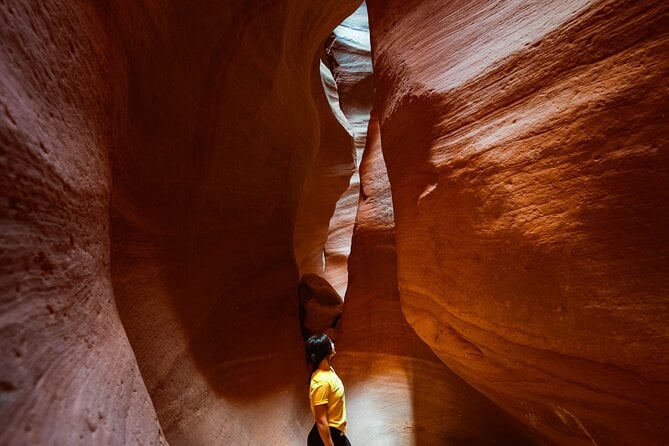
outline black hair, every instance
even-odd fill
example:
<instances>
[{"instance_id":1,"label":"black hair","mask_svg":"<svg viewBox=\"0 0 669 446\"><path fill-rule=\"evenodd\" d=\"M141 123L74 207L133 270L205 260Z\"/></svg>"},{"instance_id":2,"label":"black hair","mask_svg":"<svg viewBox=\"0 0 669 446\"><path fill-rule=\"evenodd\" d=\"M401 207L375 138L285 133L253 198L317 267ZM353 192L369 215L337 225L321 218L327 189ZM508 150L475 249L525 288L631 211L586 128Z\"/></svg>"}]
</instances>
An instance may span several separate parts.
<instances>
[{"instance_id":1,"label":"black hair","mask_svg":"<svg viewBox=\"0 0 669 446\"><path fill-rule=\"evenodd\" d=\"M332 352L332 344L330 338L325 334L317 334L308 338L305 345L306 364L311 366L311 371L309 375L309 380L311 379L311 375L316 371L323 360L329 357Z\"/></svg>"}]
</instances>

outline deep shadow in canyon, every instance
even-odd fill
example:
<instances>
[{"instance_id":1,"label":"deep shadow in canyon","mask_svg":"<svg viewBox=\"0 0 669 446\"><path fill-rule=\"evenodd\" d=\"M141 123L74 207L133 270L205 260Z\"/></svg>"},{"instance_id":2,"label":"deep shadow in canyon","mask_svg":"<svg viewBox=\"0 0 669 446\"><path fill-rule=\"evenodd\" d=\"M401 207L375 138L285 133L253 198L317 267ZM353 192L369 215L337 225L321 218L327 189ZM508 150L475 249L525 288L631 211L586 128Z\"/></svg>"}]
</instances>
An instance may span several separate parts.
<instances>
[{"instance_id":1,"label":"deep shadow in canyon","mask_svg":"<svg viewBox=\"0 0 669 446\"><path fill-rule=\"evenodd\" d=\"M355 444L435 445L450 444L665 444L668 433L668 288L669 162L666 147L667 7L662 1L474 2L368 0L371 46L354 40L363 28L360 15L349 23L349 36L331 31L358 7L358 1L149 2L131 3L47 1L38 3L0 2L0 135L1 149L0 354L0 444L299 444L314 421L308 410L298 300L300 276L318 273L345 295L335 365L346 386L350 437Z\"/></svg>"}]
</instances>

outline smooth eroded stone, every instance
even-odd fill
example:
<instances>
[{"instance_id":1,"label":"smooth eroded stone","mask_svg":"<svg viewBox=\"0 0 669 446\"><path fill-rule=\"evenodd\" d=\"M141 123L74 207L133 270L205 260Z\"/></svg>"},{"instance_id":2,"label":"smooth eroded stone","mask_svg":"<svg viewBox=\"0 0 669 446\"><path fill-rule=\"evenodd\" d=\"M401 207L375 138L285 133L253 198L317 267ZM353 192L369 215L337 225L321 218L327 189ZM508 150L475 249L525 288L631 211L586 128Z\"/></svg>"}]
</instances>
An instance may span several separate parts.
<instances>
[{"instance_id":1,"label":"smooth eroded stone","mask_svg":"<svg viewBox=\"0 0 669 446\"><path fill-rule=\"evenodd\" d=\"M397 241L397 260L402 310L417 333L447 365L472 385L546 439L559 444L665 444L667 437L669 350L669 263L666 253L669 246L669 167L666 112L667 49L666 4L661 1L473 2L372 0L368 1L383 148L393 195Z\"/></svg>"},{"instance_id":2,"label":"smooth eroded stone","mask_svg":"<svg viewBox=\"0 0 669 446\"><path fill-rule=\"evenodd\" d=\"M341 218L333 218L342 195L346 193L356 168L356 156L353 138L353 130L345 115L341 111L336 83L328 67L318 60L320 77L312 79L312 90L320 118L320 146L305 181L300 198L295 222L294 251L300 274L312 274L323 275L331 262L331 257L324 252L329 235L332 231L331 222L339 222ZM348 218L345 223L352 228L352 220ZM346 245L347 253L350 246L350 235ZM345 270L343 284L347 281Z\"/></svg>"},{"instance_id":3,"label":"smooth eroded stone","mask_svg":"<svg viewBox=\"0 0 669 446\"><path fill-rule=\"evenodd\" d=\"M349 261L350 280L341 324L337 332L337 354L332 360L346 387L347 411L350 417L347 432L352 444L437 446L447 444L496 444L517 445L532 444L524 433L510 417L445 366L418 336L407 322L401 309L397 278L395 240L390 188L382 154L378 119L372 111L366 147L360 168L361 192Z\"/></svg>"},{"instance_id":4,"label":"smooth eroded stone","mask_svg":"<svg viewBox=\"0 0 669 446\"><path fill-rule=\"evenodd\" d=\"M115 147L114 130L119 121L114 105L122 100L116 84L124 80L112 69L119 63L96 11L91 5L65 1L19 2L8 1L0 5L0 185L0 445L165 444L163 434L115 306L110 271L109 224L110 171L107 152Z\"/></svg>"},{"instance_id":5,"label":"smooth eroded stone","mask_svg":"<svg viewBox=\"0 0 669 446\"><path fill-rule=\"evenodd\" d=\"M293 444L302 442L312 423L308 404L297 291L300 277L294 246L298 215L306 182L317 158L337 159L340 141L344 160L351 157L350 138L328 109L318 71L322 44L333 28L357 6L351 1L302 2L277 1L254 4L244 1L128 4L106 3L107 32L123 51L127 102L118 144L110 154L112 164L111 227L112 275L119 311L166 436L172 444ZM330 220L326 212L313 222L316 232ZM334 201L322 205L334 208Z\"/></svg>"},{"instance_id":6,"label":"smooth eroded stone","mask_svg":"<svg viewBox=\"0 0 669 446\"><path fill-rule=\"evenodd\" d=\"M355 151L353 160L356 168L346 189L338 200L335 211L330 221L328 237L323 248L324 269L322 274L335 288L340 295L345 296L348 284L348 258L351 251L352 235L357 212L360 187L360 179L357 171L365 144L369 117L374 98L373 74L366 5L363 1L357 10L336 27L324 45L324 58L336 84L337 101L333 108L338 108L345 118L354 140Z\"/></svg>"},{"instance_id":7,"label":"smooth eroded stone","mask_svg":"<svg viewBox=\"0 0 669 446\"><path fill-rule=\"evenodd\" d=\"M2 35L0 67L2 194L2 292L0 328L3 359L0 380L0 444L157 444L164 441L156 416L171 444L290 444L302 441L310 426L296 292L299 279L293 248L297 209L304 185L330 123L340 124L316 104L325 102L317 71L323 42L335 26L356 8L355 2L267 2L254 6L242 1L177 4L163 1L130 3L94 2L90 5L48 1L32 4L10 1L0 4ZM271 368L275 379L262 381Z\"/></svg>"}]
</instances>

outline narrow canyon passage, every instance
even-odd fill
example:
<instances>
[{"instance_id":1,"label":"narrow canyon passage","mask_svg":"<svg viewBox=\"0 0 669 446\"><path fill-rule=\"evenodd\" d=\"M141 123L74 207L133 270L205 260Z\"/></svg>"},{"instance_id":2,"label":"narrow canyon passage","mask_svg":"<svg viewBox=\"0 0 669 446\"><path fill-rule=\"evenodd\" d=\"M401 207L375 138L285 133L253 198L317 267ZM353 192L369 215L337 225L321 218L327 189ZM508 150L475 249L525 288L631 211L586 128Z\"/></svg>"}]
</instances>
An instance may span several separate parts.
<instances>
[{"instance_id":1,"label":"narrow canyon passage","mask_svg":"<svg viewBox=\"0 0 669 446\"><path fill-rule=\"evenodd\" d=\"M571 445L664 445L669 438L669 230L669 158L667 147L668 6L659 0L490 1L360 0L181 2L82 2L47 0L37 3L0 1L0 139L2 230L0 234L0 445L49 444L302 445L313 422L308 406L302 336L327 329L337 341L336 367L346 386L350 439L354 445L564 444Z\"/></svg>"}]
</instances>

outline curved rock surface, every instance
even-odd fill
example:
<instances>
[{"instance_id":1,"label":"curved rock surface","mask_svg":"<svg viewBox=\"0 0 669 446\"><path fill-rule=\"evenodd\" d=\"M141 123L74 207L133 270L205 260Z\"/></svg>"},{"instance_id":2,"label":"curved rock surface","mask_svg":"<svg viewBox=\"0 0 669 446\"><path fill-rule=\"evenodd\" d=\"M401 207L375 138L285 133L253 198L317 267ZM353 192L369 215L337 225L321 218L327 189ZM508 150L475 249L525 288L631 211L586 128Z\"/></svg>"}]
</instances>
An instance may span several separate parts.
<instances>
[{"instance_id":1,"label":"curved rock surface","mask_svg":"<svg viewBox=\"0 0 669 446\"><path fill-rule=\"evenodd\" d=\"M497 444L520 445L532 443L509 417L445 366L409 326L401 310L397 279L394 226L390 188L382 154L378 118L372 112L366 146L360 168L361 192L349 260L349 282L342 321L337 333L337 354L333 360L335 368L344 381L347 389L347 410L350 420L347 432L352 444L391 445Z\"/></svg>"},{"instance_id":2,"label":"curved rock surface","mask_svg":"<svg viewBox=\"0 0 669 446\"><path fill-rule=\"evenodd\" d=\"M360 156L365 146L365 141L371 109L374 102L374 95L373 72L369 33L368 14L364 1L355 12L335 28L325 45L325 49L327 64L331 70L337 86L340 107L354 131L356 149Z\"/></svg>"},{"instance_id":3,"label":"curved rock surface","mask_svg":"<svg viewBox=\"0 0 669 446\"><path fill-rule=\"evenodd\" d=\"M306 273L323 274L340 291L350 276L335 365L347 385L351 439L362 444L523 444L531 441L515 423L519 420L544 442L562 444L663 444L667 436L668 266L669 163L666 147L667 7L660 1L473 2L369 0L378 110L362 169L362 196L337 203L354 169L354 147L343 117L371 105L355 85L369 84L369 77L336 75L342 114L333 116L318 74L328 33L357 6L355 1L95 2L0 2L0 354L0 444L301 444L310 426L299 322L298 279ZM358 210L350 259L337 229L351 230L336 215L338 205L349 219ZM322 246L335 267L329 277Z\"/></svg>"},{"instance_id":4,"label":"curved rock surface","mask_svg":"<svg viewBox=\"0 0 669 446\"><path fill-rule=\"evenodd\" d=\"M3 205L2 354L2 444L45 443L68 444L154 444L164 441L155 414L171 444L288 444L303 440L311 422L302 378L304 373L297 300L298 272L293 255L293 232L302 187L321 144L323 116L339 126L330 113L319 116L318 102L325 103L320 82L315 82L322 43L334 27L356 7L355 2L262 2L252 7L241 1L176 5L168 2L122 4L101 1L89 6L65 2L25 5L10 1L2 3L2 186ZM258 386L268 367L277 375L269 385Z\"/></svg>"},{"instance_id":5,"label":"curved rock surface","mask_svg":"<svg viewBox=\"0 0 669 446\"><path fill-rule=\"evenodd\" d=\"M320 79L312 79L312 87L321 122L320 129L321 143L305 182L300 198L295 224L294 249L300 275L310 274L323 275L332 259L324 252L326 243L331 232L331 220L336 211L338 203L342 196L349 188L349 183L356 170L356 156L353 138L353 129L340 108L337 85L328 67L321 61L319 65ZM318 93L321 88L325 90L325 96ZM351 247L349 237L347 248ZM343 275L346 284L345 269Z\"/></svg>"},{"instance_id":6,"label":"curved rock surface","mask_svg":"<svg viewBox=\"0 0 669 446\"><path fill-rule=\"evenodd\" d=\"M354 139L355 150L354 159L355 170L346 189L337 203L335 211L330 221L328 236L323 249L325 265L323 275L334 287L342 297L346 294L349 278L347 265L350 252L360 190L360 179L357 171L365 144L369 117L374 99L373 77L366 4L363 2L353 14L345 19L333 32L325 45L325 58L330 69L337 88L337 104L345 117Z\"/></svg>"},{"instance_id":7,"label":"curved rock surface","mask_svg":"<svg viewBox=\"0 0 669 446\"><path fill-rule=\"evenodd\" d=\"M664 444L669 436L667 421L669 385L668 285L669 169L666 111L667 46L666 1L472 2L370 0L368 4L383 147L392 189L396 225L399 286L404 314L419 335L457 374L549 441L561 444Z\"/></svg>"},{"instance_id":8,"label":"curved rock surface","mask_svg":"<svg viewBox=\"0 0 669 446\"><path fill-rule=\"evenodd\" d=\"M106 153L116 146L114 131L119 118L113 105L122 99L112 72L118 60L107 50L111 45L94 8L77 2L1 2L0 7L0 181L0 246L0 445L48 444L165 444L156 415L114 304L110 272L109 225L110 171Z\"/></svg>"},{"instance_id":9,"label":"curved rock surface","mask_svg":"<svg viewBox=\"0 0 669 446\"><path fill-rule=\"evenodd\" d=\"M128 88L132 99L127 110L128 136L111 155L114 184L112 196L112 274L119 310L168 441L175 444L290 444L302 441L311 424L304 383L305 368L299 324L297 295L299 275L294 255L295 221L305 181L321 147L341 141L341 131L328 132L327 123L340 127L327 108L327 122L319 115L327 106L317 73L322 44L332 28L356 7L353 2L261 2L254 6L242 1L174 7L166 4L147 12L114 5L108 13L110 33L122 40L118 46L127 48ZM336 142L323 139L336 133Z\"/></svg>"}]
</instances>

